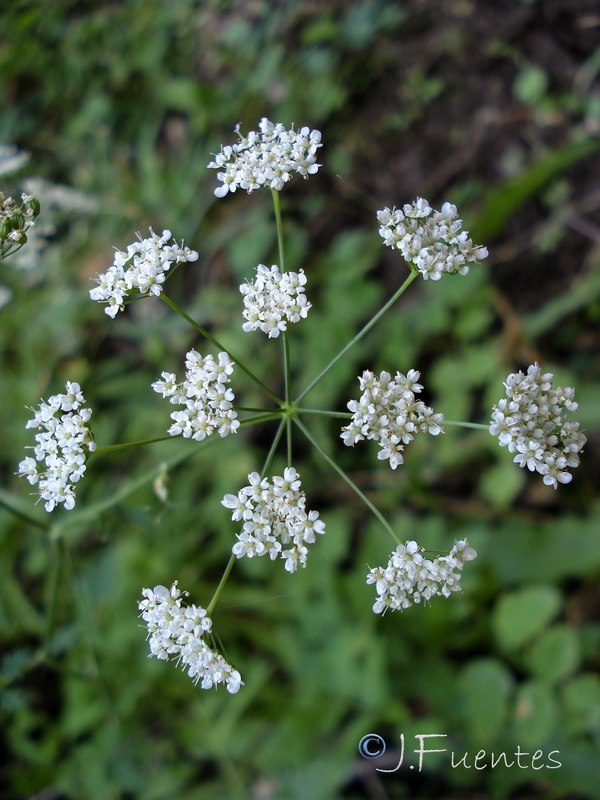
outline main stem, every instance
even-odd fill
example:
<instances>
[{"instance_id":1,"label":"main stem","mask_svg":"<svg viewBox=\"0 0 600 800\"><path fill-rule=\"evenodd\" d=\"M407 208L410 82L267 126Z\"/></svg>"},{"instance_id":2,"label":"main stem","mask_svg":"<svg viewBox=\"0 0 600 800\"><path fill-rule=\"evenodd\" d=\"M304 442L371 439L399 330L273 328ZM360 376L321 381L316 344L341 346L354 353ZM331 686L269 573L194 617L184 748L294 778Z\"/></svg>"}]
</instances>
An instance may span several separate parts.
<instances>
[{"instance_id":1,"label":"main stem","mask_svg":"<svg viewBox=\"0 0 600 800\"><path fill-rule=\"evenodd\" d=\"M283 229L279 193L276 189L271 189L274 207L277 233L279 257L279 268L282 273L285 271L285 263L283 237ZM284 330L282 334L284 369L284 393L285 403L288 410L291 400L291 367L289 343L287 330ZM286 435L287 464L291 467L292 459L292 426L291 419L288 415L285 421Z\"/></svg>"},{"instance_id":2,"label":"main stem","mask_svg":"<svg viewBox=\"0 0 600 800\"><path fill-rule=\"evenodd\" d=\"M246 368L232 356L233 360L281 406L285 406L289 409L291 397L291 371L289 345L287 330L282 334L284 361L284 402L275 396L251 371ZM285 427L287 442L287 451L288 467L291 463L292 451L291 418L288 413L281 421L264 464L262 474L268 471L275 454L279 442ZM279 268L281 272L285 271L282 222L279 195L276 190L271 190L273 199L277 232L279 256ZM207 616L210 616L223 590L237 556L232 554L218 586L207 608ZM205 337L216 346L224 350L217 340L197 324L170 299L162 294L163 299Z\"/></svg>"},{"instance_id":3,"label":"main stem","mask_svg":"<svg viewBox=\"0 0 600 800\"><path fill-rule=\"evenodd\" d=\"M288 408L291 400L291 371L290 358L289 343L287 331L284 331L282 335L283 342L284 362L284 371L285 401ZM288 468L292 464L292 430L291 417L288 415L285 420L286 424L286 436L287 462Z\"/></svg>"},{"instance_id":4,"label":"main stem","mask_svg":"<svg viewBox=\"0 0 600 800\"><path fill-rule=\"evenodd\" d=\"M158 296L168 305L181 316L203 336L217 348L228 353L237 366L279 405L283 405L283 401L273 392L252 372L239 360L235 356L230 349L225 347L213 336L184 312L176 303L163 292Z\"/></svg>"},{"instance_id":5,"label":"main stem","mask_svg":"<svg viewBox=\"0 0 600 800\"><path fill-rule=\"evenodd\" d=\"M411 273L402 285L386 303L356 335L329 363L309 385L296 399L296 404L309 393L331 369L343 355L361 339L378 321L403 293L415 279L419 273L415 271L411 271Z\"/></svg>"},{"instance_id":6,"label":"main stem","mask_svg":"<svg viewBox=\"0 0 600 800\"><path fill-rule=\"evenodd\" d=\"M281 211L279 193L276 189L271 189L273 199L276 222L279 256L279 268L280 272L285 272L285 263L283 241L283 233Z\"/></svg>"}]
</instances>

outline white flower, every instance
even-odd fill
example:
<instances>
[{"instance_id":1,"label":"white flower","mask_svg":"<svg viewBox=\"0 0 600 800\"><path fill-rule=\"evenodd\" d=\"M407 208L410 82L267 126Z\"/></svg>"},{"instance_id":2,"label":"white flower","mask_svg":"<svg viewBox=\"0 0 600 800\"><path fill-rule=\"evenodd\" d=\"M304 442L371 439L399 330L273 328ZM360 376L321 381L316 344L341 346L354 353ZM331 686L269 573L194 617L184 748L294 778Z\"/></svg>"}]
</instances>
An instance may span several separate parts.
<instances>
[{"instance_id":1,"label":"white flower","mask_svg":"<svg viewBox=\"0 0 600 800\"><path fill-rule=\"evenodd\" d=\"M509 375L504 383L506 394L493 408L489 432L498 438L500 446L506 446L510 452L516 454L513 460L521 467L540 473L545 484L557 488L559 483L568 483L573 479L568 469L579 466L579 454L587 441L577 422L566 421L564 412L577 410L577 404L574 400L574 389L570 387L552 389L552 373L543 373L537 362L528 367L527 375L520 371Z\"/></svg>"},{"instance_id":2,"label":"white flower","mask_svg":"<svg viewBox=\"0 0 600 800\"><path fill-rule=\"evenodd\" d=\"M316 153L321 144L321 133L303 126L298 132L293 129L288 130L280 123L274 124L264 117L259 124L259 132L251 131L245 137L240 134L238 125L235 130L240 140L236 144L224 146L207 167L222 170L216 177L222 184L214 192L217 197L223 197L229 192L235 192L238 187L250 193L256 189L265 186L280 191L295 173L306 177L317 172L320 165L316 163Z\"/></svg>"},{"instance_id":3,"label":"white flower","mask_svg":"<svg viewBox=\"0 0 600 800\"><path fill-rule=\"evenodd\" d=\"M257 276L254 283L247 283L240 286L244 304L243 316L247 320L242 327L245 332L261 330L271 338L277 338L281 331L287 330L287 323L295 323L306 317L311 306L304 293L306 278L304 271L280 273L276 265L269 269L260 263L256 268Z\"/></svg>"},{"instance_id":4,"label":"white flower","mask_svg":"<svg viewBox=\"0 0 600 800\"><path fill-rule=\"evenodd\" d=\"M411 268L415 268L422 274L424 279L439 280L444 273L464 275L468 273L470 264L488 257L488 252L485 247L475 246L468 237L468 232L462 230L462 220L458 218L456 206L449 203L444 204L441 211L434 211L422 197L411 204L406 204L402 210L386 208L376 214L380 225L379 232L384 241L385 245L399 250Z\"/></svg>"},{"instance_id":5,"label":"white flower","mask_svg":"<svg viewBox=\"0 0 600 800\"><path fill-rule=\"evenodd\" d=\"M66 393L53 396L41 403L33 418L27 422L26 428L36 428L41 431L35 437L34 458L26 457L19 465L18 474L26 478L31 485L37 485L40 498L44 500L46 511L51 512L60 503L69 511L75 506L75 484L85 473L87 455L96 449L88 424L92 413L90 408L81 408L86 402L78 383L66 382ZM45 469L37 469L43 461Z\"/></svg>"},{"instance_id":6,"label":"white flower","mask_svg":"<svg viewBox=\"0 0 600 800\"><path fill-rule=\"evenodd\" d=\"M217 431L221 438L236 432L238 427L237 412L233 409L234 395L232 390L228 388L229 378L233 370L233 363L226 352L219 353L217 362L211 354L205 357L193 349L186 354L186 371L184 381L178 384L175 373L162 372L161 379L151 384L154 391L169 399L170 403L183 406L183 410L172 412L171 417L173 423L167 432L173 436L178 435L200 441Z\"/></svg>"},{"instance_id":7,"label":"white flower","mask_svg":"<svg viewBox=\"0 0 600 800\"><path fill-rule=\"evenodd\" d=\"M142 589L144 599L138 603L141 618L146 622L151 656L164 660L174 657L196 684L201 682L201 688L208 689L219 684L225 684L228 691L233 694L238 692L243 683L239 672L226 662L222 655L208 645L206 639L211 632L212 622L203 607L194 605L182 606L184 593L180 592L176 581L169 590L161 584L152 589Z\"/></svg>"},{"instance_id":8,"label":"white flower","mask_svg":"<svg viewBox=\"0 0 600 800\"><path fill-rule=\"evenodd\" d=\"M390 373L381 372L378 379L371 371L365 371L359 379L361 389L363 393L359 400L350 400L347 407L354 413L350 424L342 429L341 438L348 447L364 439L376 440L381 447L377 459L388 460L392 469L396 469L403 461L404 446L411 442L419 431L426 431L433 435L437 435L442 432L443 415L434 411L414 396L424 388L417 382L421 374L415 370L410 370L406 376L398 372L392 381Z\"/></svg>"},{"instance_id":9,"label":"white flower","mask_svg":"<svg viewBox=\"0 0 600 800\"><path fill-rule=\"evenodd\" d=\"M166 245L172 236L170 230L164 230L160 237L150 229L150 237L143 239L138 233L138 240L128 246L126 252L116 251L113 264L107 271L97 277L98 286L90 290L90 299L107 304L105 313L114 318L118 312L124 310L124 301L130 292L136 291L148 295L160 295L168 271L173 264L187 261L191 262L198 260L198 252L176 244Z\"/></svg>"},{"instance_id":10,"label":"white flower","mask_svg":"<svg viewBox=\"0 0 600 800\"><path fill-rule=\"evenodd\" d=\"M233 521L243 520L243 526L231 551L239 558L269 555L270 559L283 558L286 571L293 572L300 566L306 567L307 544L314 544L317 535L325 533L325 523L320 519L317 511L305 511L306 496L301 490L300 476L292 466L284 470L283 476L274 476L271 481L267 478L261 478L257 472L248 475L249 485L241 489L237 496L227 493L221 504L233 511L232 516Z\"/></svg>"},{"instance_id":11,"label":"white flower","mask_svg":"<svg viewBox=\"0 0 600 800\"><path fill-rule=\"evenodd\" d=\"M468 545L467 540L459 540L447 556L440 556L432 560L425 558L415 541L409 541L404 545L400 545L391 554L387 566L374 568L369 571L366 580L367 584L375 584L378 597L373 607L375 613L384 613L388 610L403 610L415 603L426 602L436 595L447 597L453 592L460 591L460 574L465 562L475 559L477 555L476 551Z\"/></svg>"}]
</instances>

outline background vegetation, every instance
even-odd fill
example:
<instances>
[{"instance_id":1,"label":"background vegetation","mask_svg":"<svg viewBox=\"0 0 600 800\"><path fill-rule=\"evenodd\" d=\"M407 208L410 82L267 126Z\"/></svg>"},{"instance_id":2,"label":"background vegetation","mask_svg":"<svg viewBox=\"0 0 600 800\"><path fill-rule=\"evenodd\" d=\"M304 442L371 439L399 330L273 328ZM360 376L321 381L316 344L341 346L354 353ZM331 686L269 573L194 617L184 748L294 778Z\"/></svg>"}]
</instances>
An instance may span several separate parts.
<instances>
[{"instance_id":1,"label":"background vegetation","mask_svg":"<svg viewBox=\"0 0 600 800\"><path fill-rule=\"evenodd\" d=\"M39 190L48 243L30 266L3 263L1 280L14 296L0 311L2 500L31 518L0 510L1 738L10 758L0 769L3 797L45 800L158 800L386 798L600 798L599 449L600 193L597 186L600 119L598 9L592 0L342 2L14 0L0 11L0 85L4 99L0 139L32 152L28 173L85 192L66 205ZM385 563L391 544L356 498L320 458L297 443L311 507L319 508L328 528L303 573L290 577L275 563L237 563L214 617L216 630L247 684L237 696L199 690L175 667L149 659L136 608L141 588L178 579L196 603L208 603L227 560L234 531L219 500L262 463L270 429L203 447L178 440L91 460L74 511L45 516L14 471L30 438L27 407L62 389L65 380L79 380L94 411L94 431L100 445L162 434L169 413L148 386L163 370L180 371L186 349L205 346L157 300L134 304L113 323L88 297L89 279L111 263L111 247L124 247L138 230L169 228L200 252L200 261L176 272L169 289L190 314L268 375L278 374L279 346L241 333L238 285L259 262L275 263L276 244L269 193L214 199L210 155L234 138L232 127L255 128L261 116L323 130L322 171L308 182L297 181L282 193L289 268L305 268L314 309L291 337L297 387L304 386L405 277L400 257L380 245L374 211L424 196L434 203L456 201L475 240L490 246L489 262L465 278L415 283L395 309L309 396L314 407L345 409L361 369L421 369L430 404L450 418L485 422L507 374L537 360L563 384L576 386L580 421L590 440L572 484L554 491L520 470L486 433L449 428L445 436L411 445L406 465L392 474L369 448L342 449L337 423L311 424L311 429L406 537L446 552L456 537L468 537L480 555L465 571L463 595L381 619L372 615L373 590L364 584L367 566ZM375 773L396 765L402 732L411 750L414 733L447 733L454 752L560 750L561 769L452 769L446 756L428 759L425 772ZM388 741L389 761L366 762L357 754L358 739L374 730ZM246 385L245 403L259 399ZM1 188L15 191L19 177Z\"/></svg>"}]
</instances>

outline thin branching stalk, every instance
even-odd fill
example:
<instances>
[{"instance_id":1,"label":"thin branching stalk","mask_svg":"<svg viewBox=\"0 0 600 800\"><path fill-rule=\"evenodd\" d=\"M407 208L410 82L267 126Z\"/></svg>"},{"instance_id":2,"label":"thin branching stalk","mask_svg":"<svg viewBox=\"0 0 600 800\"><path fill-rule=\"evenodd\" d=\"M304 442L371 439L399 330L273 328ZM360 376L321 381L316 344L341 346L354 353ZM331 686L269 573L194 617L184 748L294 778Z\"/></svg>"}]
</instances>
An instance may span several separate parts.
<instances>
[{"instance_id":1,"label":"thin branching stalk","mask_svg":"<svg viewBox=\"0 0 600 800\"><path fill-rule=\"evenodd\" d=\"M326 452L302 423L298 419L294 419L294 421L304 435L320 454L324 459L340 476L345 481L372 512L385 529L393 538L397 544L402 544L401 540L381 512L377 508L339 465Z\"/></svg>"},{"instance_id":2,"label":"thin branching stalk","mask_svg":"<svg viewBox=\"0 0 600 800\"><path fill-rule=\"evenodd\" d=\"M201 326L197 323L171 299L162 292L159 297L198 331L203 336L211 343L220 350L227 352L236 365L254 382L274 400L279 406L285 403L250 370L227 348Z\"/></svg>"},{"instance_id":3,"label":"thin branching stalk","mask_svg":"<svg viewBox=\"0 0 600 800\"><path fill-rule=\"evenodd\" d=\"M419 273L412 270L410 274L402 285L390 299L386 303L354 337L327 365L308 386L301 393L296 399L296 403L300 402L321 380L331 369L337 362L341 358L368 332L396 301L416 278Z\"/></svg>"}]
</instances>

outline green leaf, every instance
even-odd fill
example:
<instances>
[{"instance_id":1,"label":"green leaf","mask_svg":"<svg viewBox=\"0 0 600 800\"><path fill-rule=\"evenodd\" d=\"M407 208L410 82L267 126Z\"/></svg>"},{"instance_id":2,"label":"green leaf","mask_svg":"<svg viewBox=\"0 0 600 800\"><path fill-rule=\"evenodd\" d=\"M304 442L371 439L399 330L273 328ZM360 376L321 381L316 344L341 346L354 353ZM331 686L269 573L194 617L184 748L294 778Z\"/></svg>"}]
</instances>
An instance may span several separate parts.
<instances>
[{"instance_id":1,"label":"green leaf","mask_svg":"<svg viewBox=\"0 0 600 800\"><path fill-rule=\"evenodd\" d=\"M531 681L521 685L516 695L514 725L515 739L523 746L539 746L552 734L557 717L557 704L554 691L545 684L537 681Z\"/></svg>"},{"instance_id":2,"label":"green leaf","mask_svg":"<svg viewBox=\"0 0 600 800\"><path fill-rule=\"evenodd\" d=\"M524 471L520 469L511 461L504 460L485 471L480 480L479 487L481 495L492 505L496 508L507 508L515 498L525 483Z\"/></svg>"},{"instance_id":3,"label":"green leaf","mask_svg":"<svg viewBox=\"0 0 600 800\"><path fill-rule=\"evenodd\" d=\"M483 243L501 232L510 218L529 198L534 196L554 177L560 174L569 166L591 155L600 147L600 143L595 139L586 139L569 144L559 150L552 151L534 163L521 174L486 192L484 199L484 205L475 225L471 225L471 235L474 242Z\"/></svg>"},{"instance_id":4,"label":"green leaf","mask_svg":"<svg viewBox=\"0 0 600 800\"><path fill-rule=\"evenodd\" d=\"M549 299L540 308L528 313L524 323L524 329L528 336L535 338L555 328L563 318L589 306L592 301L600 296L600 271L596 262L595 269L591 269L575 279L567 290Z\"/></svg>"},{"instance_id":5,"label":"green leaf","mask_svg":"<svg viewBox=\"0 0 600 800\"><path fill-rule=\"evenodd\" d=\"M548 585L538 585L529 587L503 595L496 606L492 619L492 626L496 637L501 647L507 650L515 649L527 643L537 635L559 611L562 601L560 593L555 587Z\"/></svg>"},{"instance_id":6,"label":"green leaf","mask_svg":"<svg viewBox=\"0 0 600 800\"><path fill-rule=\"evenodd\" d=\"M575 676L564 688L562 694L562 700L565 710L565 716L573 731L589 731L600 735L600 678L597 674L585 673Z\"/></svg>"},{"instance_id":7,"label":"green leaf","mask_svg":"<svg viewBox=\"0 0 600 800\"><path fill-rule=\"evenodd\" d=\"M546 72L538 66L528 66L520 71L513 84L513 93L516 98L528 105L535 105L540 102L547 92L548 86L548 78Z\"/></svg>"},{"instance_id":8,"label":"green leaf","mask_svg":"<svg viewBox=\"0 0 600 800\"><path fill-rule=\"evenodd\" d=\"M491 658L474 660L462 671L459 681L460 690L463 700L463 709L471 739L478 743L486 743L494 739L506 718L508 707L508 700L512 682L512 675L500 660Z\"/></svg>"},{"instance_id":9,"label":"green leaf","mask_svg":"<svg viewBox=\"0 0 600 800\"><path fill-rule=\"evenodd\" d=\"M535 642L527 656L527 663L530 669L534 674L551 683L555 683L568 675L578 667L580 660L580 648L577 633L573 628L566 625L555 625L541 635L539 639Z\"/></svg>"},{"instance_id":10,"label":"green leaf","mask_svg":"<svg viewBox=\"0 0 600 800\"><path fill-rule=\"evenodd\" d=\"M594 575L600 560L600 537L596 536L598 528L597 514L600 509L592 503L587 516L566 513L546 522L525 521L515 517L503 524L489 542L488 555L501 582L507 586L517 583L538 585L581 576Z\"/></svg>"}]
</instances>

